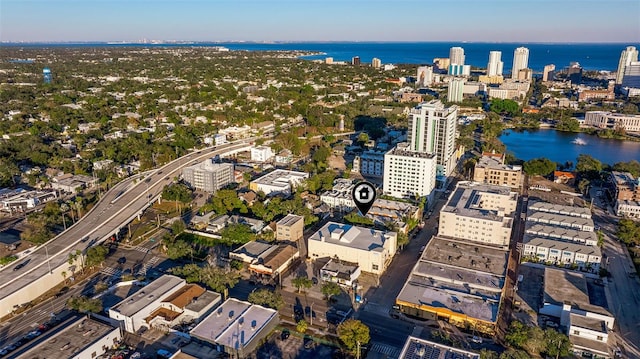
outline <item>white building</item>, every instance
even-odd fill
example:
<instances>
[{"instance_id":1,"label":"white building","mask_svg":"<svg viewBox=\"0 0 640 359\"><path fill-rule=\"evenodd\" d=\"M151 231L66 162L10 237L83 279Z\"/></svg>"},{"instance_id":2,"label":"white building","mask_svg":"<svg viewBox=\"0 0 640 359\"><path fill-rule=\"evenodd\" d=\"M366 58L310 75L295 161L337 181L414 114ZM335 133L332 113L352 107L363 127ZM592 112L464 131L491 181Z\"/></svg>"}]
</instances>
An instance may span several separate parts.
<instances>
[{"instance_id":1,"label":"white building","mask_svg":"<svg viewBox=\"0 0 640 359\"><path fill-rule=\"evenodd\" d=\"M440 212L438 235L446 237L456 238L498 246L507 247L509 243L514 219L513 217L517 203L517 192L513 191L508 187L483 184L472 182L459 182L456 188L451 194L447 202Z\"/></svg>"},{"instance_id":2,"label":"white building","mask_svg":"<svg viewBox=\"0 0 640 359\"><path fill-rule=\"evenodd\" d=\"M555 70L556 68L554 64L548 64L547 66L546 64L543 70L543 76L542 80L545 82L549 81L553 81L555 76Z\"/></svg>"},{"instance_id":3,"label":"white building","mask_svg":"<svg viewBox=\"0 0 640 359\"><path fill-rule=\"evenodd\" d=\"M448 89L447 98L448 102L461 102L463 99L463 95L465 82L465 78L455 78L450 81L448 85Z\"/></svg>"},{"instance_id":4,"label":"white building","mask_svg":"<svg viewBox=\"0 0 640 359\"><path fill-rule=\"evenodd\" d=\"M455 143L457 127L457 120L458 106L445 107L440 100L433 100L421 104L410 110L409 120L408 129L409 127L408 136L410 147L406 150L417 152L435 154L438 167L438 176L449 176L455 167Z\"/></svg>"},{"instance_id":5,"label":"white building","mask_svg":"<svg viewBox=\"0 0 640 359\"><path fill-rule=\"evenodd\" d=\"M111 325L111 324L89 316L83 316L67 322L66 321L63 327L56 327L32 342L26 351L17 356L17 358L59 358L82 359L93 359L106 353L109 349L117 347L122 341L122 333L119 327Z\"/></svg>"},{"instance_id":6,"label":"white building","mask_svg":"<svg viewBox=\"0 0 640 359\"><path fill-rule=\"evenodd\" d=\"M465 63L465 56L464 49L461 47L451 47L450 49L449 58L449 62L451 66L453 64L458 65L464 65Z\"/></svg>"},{"instance_id":7,"label":"white building","mask_svg":"<svg viewBox=\"0 0 640 359\"><path fill-rule=\"evenodd\" d=\"M633 46L629 46L624 50L623 50L621 54L617 71L616 76L616 84L622 84L626 68L628 66L633 62L638 62L638 50Z\"/></svg>"},{"instance_id":8,"label":"white building","mask_svg":"<svg viewBox=\"0 0 640 359\"><path fill-rule=\"evenodd\" d=\"M433 68L430 66L420 66L417 70L417 74L416 81L418 86L423 87L427 87L432 85L433 81Z\"/></svg>"},{"instance_id":9,"label":"white building","mask_svg":"<svg viewBox=\"0 0 640 359\"><path fill-rule=\"evenodd\" d=\"M171 275L164 275L137 292L117 304L109 309L109 317L116 320L123 322L124 328L127 332L134 333L143 326L148 327L145 320L151 313L159 307L163 299L172 293L187 285L184 279Z\"/></svg>"},{"instance_id":10,"label":"white building","mask_svg":"<svg viewBox=\"0 0 640 359\"><path fill-rule=\"evenodd\" d=\"M622 81L621 87L636 88L640 88L640 62L636 61L626 65L624 75Z\"/></svg>"},{"instance_id":11,"label":"white building","mask_svg":"<svg viewBox=\"0 0 640 359\"><path fill-rule=\"evenodd\" d=\"M322 258L336 258L342 261L357 263L362 271L380 275L386 270L396 252L397 244L397 232L386 232L334 222L329 222L308 238L308 256L314 260Z\"/></svg>"},{"instance_id":12,"label":"white building","mask_svg":"<svg viewBox=\"0 0 640 359\"><path fill-rule=\"evenodd\" d=\"M271 161L274 157L274 154L270 146L257 146L251 148L251 160L257 162L267 162Z\"/></svg>"},{"instance_id":13,"label":"white building","mask_svg":"<svg viewBox=\"0 0 640 359\"><path fill-rule=\"evenodd\" d=\"M234 358L247 358L261 345L266 337L275 329L279 322L278 311L233 298L229 298L212 313L191 330L190 335L197 340L219 346L219 350Z\"/></svg>"},{"instance_id":14,"label":"white building","mask_svg":"<svg viewBox=\"0 0 640 359\"><path fill-rule=\"evenodd\" d=\"M528 64L529 50L524 47L520 47L515 49L514 53L513 68L512 66L511 79L518 79L518 75L520 70L528 68Z\"/></svg>"},{"instance_id":15,"label":"white building","mask_svg":"<svg viewBox=\"0 0 640 359\"><path fill-rule=\"evenodd\" d=\"M381 60L378 58L373 58L372 61L371 66L375 69L377 69L381 67Z\"/></svg>"},{"instance_id":16,"label":"white building","mask_svg":"<svg viewBox=\"0 0 640 359\"><path fill-rule=\"evenodd\" d=\"M304 172L291 171L278 169L250 182L250 189L256 192L262 191L266 195L281 194L287 196L291 195L294 189L304 181L309 178L309 174Z\"/></svg>"},{"instance_id":17,"label":"white building","mask_svg":"<svg viewBox=\"0 0 640 359\"><path fill-rule=\"evenodd\" d=\"M498 76L502 75L503 71L503 63L501 60L501 51L490 51L489 55L489 59L487 67L487 76Z\"/></svg>"},{"instance_id":18,"label":"white building","mask_svg":"<svg viewBox=\"0 0 640 359\"><path fill-rule=\"evenodd\" d=\"M585 125L588 125L603 129L607 129L614 130L620 128L628 132L640 132L640 115L635 115L616 113L605 111L587 111L585 115Z\"/></svg>"},{"instance_id":19,"label":"white building","mask_svg":"<svg viewBox=\"0 0 640 359\"><path fill-rule=\"evenodd\" d=\"M408 143L399 143L397 146L385 154L384 168L383 191L385 195L401 198L427 197L428 203L433 203L434 191L436 184L437 162L435 154L420 152L410 151Z\"/></svg>"},{"instance_id":20,"label":"white building","mask_svg":"<svg viewBox=\"0 0 640 359\"><path fill-rule=\"evenodd\" d=\"M230 184L235 182L234 171L234 165L230 163L214 163L213 159L208 159L193 166L185 167L182 171L182 176L184 181L191 187L200 190L212 193Z\"/></svg>"}]
</instances>

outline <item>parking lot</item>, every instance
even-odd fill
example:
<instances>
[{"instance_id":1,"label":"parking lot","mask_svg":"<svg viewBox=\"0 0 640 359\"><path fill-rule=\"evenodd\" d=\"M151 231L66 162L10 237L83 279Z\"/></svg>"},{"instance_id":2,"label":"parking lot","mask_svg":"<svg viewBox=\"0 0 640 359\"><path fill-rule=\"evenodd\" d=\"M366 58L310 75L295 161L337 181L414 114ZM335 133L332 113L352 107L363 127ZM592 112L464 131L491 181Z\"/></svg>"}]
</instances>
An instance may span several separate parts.
<instances>
[{"instance_id":1,"label":"parking lot","mask_svg":"<svg viewBox=\"0 0 640 359\"><path fill-rule=\"evenodd\" d=\"M326 358L339 357L340 350L336 348L316 342L310 337L303 337L296 333L292 333L288 338L283 339L280 331L276 331L271 335L267 341L258 351L256 355L257 359L303 359Z\"/></svg>"}]
</instances>

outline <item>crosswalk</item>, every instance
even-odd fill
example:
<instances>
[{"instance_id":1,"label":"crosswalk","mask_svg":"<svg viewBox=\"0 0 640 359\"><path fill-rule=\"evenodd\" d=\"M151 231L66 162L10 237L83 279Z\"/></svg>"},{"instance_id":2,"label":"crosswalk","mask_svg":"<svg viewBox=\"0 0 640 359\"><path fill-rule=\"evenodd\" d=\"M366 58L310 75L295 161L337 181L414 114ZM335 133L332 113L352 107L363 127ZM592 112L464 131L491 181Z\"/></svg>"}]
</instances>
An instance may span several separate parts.
<instances>
[{"instance_id":1,"label":"crosswalk","mask_svg":"<svg viewBox=\"0 0 640 359\"><path fill-rule=\"evenodd\" d=\"M373 343L370 350L384 355L388 358L399 358L400 354L400 349L397 348L386 344L378 343Z\"/></svg>"},{"instance_id":2,"label":"crosswalk","mask_svg":"<svg viewBox=\"0 0 640 359\"><path fill-rule=\"evenodd\" d=\"M150 259L150 260L143 264L142 268L138 271L138 274L146 274L147 271L161 259L155 255L154 257Z\"/></svg>"},{"instance_id":3,"label":"crosswalk","mask_svg":"<svg viewBox=\"0 0 640 359\"><path fill-rule=\"evenodd\" d=\"M144 253L148 253L146 252L150 251L150 248L149 248L142 246L137 246L131 249L134 249L132 250L138 251Z\"/></svg>"},{"instance_id":4,"label":"crosswalk","mask_svg":"<svg viewBox=\"0 0 640 359\"><path fill-rule=\"evenodd\" d=\"M118 268L107 267L103 268L101 272L104 274L111 276L120 276L118 275L122 274L122 269Z\"/></svg>"}]
</instances>

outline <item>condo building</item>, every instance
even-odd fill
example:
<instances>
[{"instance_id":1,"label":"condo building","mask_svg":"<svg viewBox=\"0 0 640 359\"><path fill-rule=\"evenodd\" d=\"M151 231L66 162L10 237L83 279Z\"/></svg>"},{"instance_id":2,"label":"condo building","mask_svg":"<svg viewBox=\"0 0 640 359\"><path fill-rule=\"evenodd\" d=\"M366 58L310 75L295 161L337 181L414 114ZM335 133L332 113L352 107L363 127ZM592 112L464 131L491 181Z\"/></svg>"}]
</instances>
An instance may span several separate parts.
<instances>
[{"instance_id":1,"label":"condo building","mask_svg":"<svg viewBox=\"0 0 640 359\"><path fill-rule=\"evenodd\" d=\"M436 155L424 152L411 151L408 143L399 143L397 146L385 154L384 167L383 190L384 194L394 197L401 198L406 198L427 197L428 203L433 203L434 194L434 190L436 186L436 180L437 164Z\"/></svg>"}]
</instances>

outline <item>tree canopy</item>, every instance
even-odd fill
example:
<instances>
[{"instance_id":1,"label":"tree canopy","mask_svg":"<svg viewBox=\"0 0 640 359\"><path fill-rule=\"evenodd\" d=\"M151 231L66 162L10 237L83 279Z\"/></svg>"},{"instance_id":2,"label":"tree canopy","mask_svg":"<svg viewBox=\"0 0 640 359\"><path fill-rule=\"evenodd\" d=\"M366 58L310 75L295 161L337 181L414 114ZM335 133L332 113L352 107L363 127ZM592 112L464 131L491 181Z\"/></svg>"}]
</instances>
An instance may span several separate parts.
<instances>
[{"instance_id":1,"label":"tree canopy","mask_svg":"<svg viewBox=\"0 0 640 359\"><path fill-rule=\"evenodd\" d=\"M530 175L540 175L545 176L553 172L556 168L556 163L546 158L537 158L525 162L523 166L524 172Z\"/></svg>"},{"instance_id":2,"label":"tree canopy","mask_svg":"<svg viewBox=\"0 0 640 359\"><path fill-rule=\"evenodd\" d=\"M337 329L337 334L340 339L350 351L354 352L358 350L358 348L370 341L370 332L368 327L360 321L355 319L348 319L340 324Z\"/></svg>"},{"instance_id":3,"label":"tree canopy","mask_svg":"<svg viewBox=\"0 0 640 359\"><path fill-rule=\"evenodd\" d=\"M284 306L284 301L280 293L275 292L267 289L258 289L250 293L248 297L248 301L254 304L260 305L274 309L278 310Z\"/></svg>"},{"instance_id":4,"label":"tree canopy","mask_svg":"<svg viewBox=\"0 0 640 359\"><path fill-rule=\"evenodd\" d=\"M517 102L509 99L496 99L491 99L490 107L490 111L501 114L507 114L511 116L516 115L519 111L519 106Z\"/></svg>"}]
</instances>

